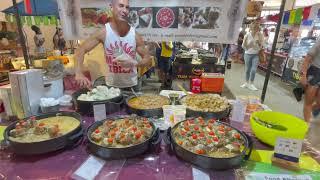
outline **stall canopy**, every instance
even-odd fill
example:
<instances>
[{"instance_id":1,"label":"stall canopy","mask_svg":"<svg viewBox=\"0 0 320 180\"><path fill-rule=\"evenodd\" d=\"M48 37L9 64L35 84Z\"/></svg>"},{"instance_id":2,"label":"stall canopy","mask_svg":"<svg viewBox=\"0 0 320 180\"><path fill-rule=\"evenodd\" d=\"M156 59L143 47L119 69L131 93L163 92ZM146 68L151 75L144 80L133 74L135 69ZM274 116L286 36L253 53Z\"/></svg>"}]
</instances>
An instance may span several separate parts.
<instances>
[{"instance_id":1,"label":"stall canopy","mask_svg":"<svg viewBox=\"0 0 320 180\"><path fill-rule=\"evenodd\" d=\"M59 17L58 6L56 0L30 0L31 2L32 14L28 14L25 12L25 8L24 3L23 1L17 4L20 17L21 16L43 16L54 15L58 17ZM3 12L7 14L15 14L15 11L14 6L12 6L2 11Z\"/></svg>"}]
</instances>

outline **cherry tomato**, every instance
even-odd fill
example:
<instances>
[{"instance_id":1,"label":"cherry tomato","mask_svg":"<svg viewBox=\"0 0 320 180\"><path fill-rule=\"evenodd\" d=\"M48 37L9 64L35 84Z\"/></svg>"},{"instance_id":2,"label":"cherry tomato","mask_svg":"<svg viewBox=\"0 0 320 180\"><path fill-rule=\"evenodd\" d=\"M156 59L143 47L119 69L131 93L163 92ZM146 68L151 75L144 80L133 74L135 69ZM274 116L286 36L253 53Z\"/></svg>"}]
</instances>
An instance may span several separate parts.
<instances>
[{"instance_id":1,"label":"cherry tomato","mask_svg":"<svg viewBox=\"0 0 320 180\"><path fill-rule=\"evenodd\" d=\"M209 135L214 136L215 134L212 130L211 132L210 130Z\"/></svg>"},{"instance_id":2,"label":"cherry tomato","mask_svg":"<svg viewBox=\"0 0 320 180\"><path fill-rule=\"evenodd\" d=\"M97 129L96 128L95 133L100 133L100 131L101 130Z\"/></svg>"},{"instance_id":3,"label":"cherry tomato","mask_svg":"<svg viewBox=\"0 0 320 180\"><path fill-rule=\"evenodd\" d=\"M184 128L186 131L190 131L190 128L189 127L185 127Z\"/></svg>"},{"instance_id":4,"label":"cherry tomato","mask_svg":"<svg viewBox=\"0 0 320 180\"><path fill-rule=\"evenodd\" d=\"M136 127L132 127L132 130L135 131L138 129Z\"/></svg>"},{"instance_id":5,"label":"cherry tomato","mask_svg":"<svg viewBox=\"0 0 320 180\"><path fill-rule=\"evenodd\" d=\"M205 137L205 135L202 131L199 135L201 137Z\"/></svg>"},{"instance_id":6,"label":"cherry tomato","mask_svg":"<svg viewBox=\"0 0 320 180\"><path fill-rule=\"evenodd\" d=\"M200 154L205 154L205 151L202 149L200 149L195 151L197 152L195 153Z\"/></svg>"},{"instance_id":7,"label":"cherry tomato","mask_svg":"<svg viewBox=\"0 0 320 180\"><path fill-rule=\"evenodd\" d=\"M113 138L108 138L108 142L111 143L113 142Z\"/></svg>"},{"instance_id":8,"label":"cherry tomato","mask_svg":"<svg viewBox=\"0 0 320 180\"><path fill-rule=\"evenodd\" d=\"M193 134L192 137L193 139L197 139L197 135L195 134Z\"/></svg>"},{"instance_id":9,"label":"cherry tomato","mask_svg":"<svg viewBox=\"0 0 320 180\"><path fill-rule=\"evenodd\" d=\"M219 141L218 137L215 137L214 136L213 141L218 142Z\"/></svg>"},{"instance_id":10,"label":"cherry tomato","mask_svg":"<svg viewBox=\"0 0 320 180\"><path fill-rule=\"evenodd\" d=\"M184 143L181 141L179 141L178 144L181 145Z\"/></svg>"},{"instance_id":11,"label":"cherry tomato","mask_svg":"<svg viewBox=\"0 0 320 180\"><path fill-rule=\"evenodd\" d=\"M210 118L209 123L215 123L216 121L216 119L211 119Z\"/></svg>"},{"instance_id":12,"label":"cherry tomato","mask_svg":"<svg viewBox=\"0 0 320 180\"><path fill-rule=\"evenodd\" d=\"M199 126L194 126L194 130L198 131L199 130Z\"/></svg>"},{"instance_id":13,"label":"cherry tomato","mask_svg":"<svg viewBox=\"0 0 320 180\"><path fill-rule=\"evenodd\" d=\"M241 137L239 133L235 133L237 134L234 134L234 136L236 139L240 139Z\"/></svg>"},{"instance_id":14,"label":"cherry tomato","mask_svg":"<svg viewBox=\"0 0 320 180\"><path fill-rule=\"evenodd\" d=\"M213 128L214 127L210 124L208 124L208 127L211 131Z\"/></svg>"},{"instance_id":15,"label":"cherry tomato","mask_svg":"<svg viewBox=\"0 0 320 180\"><path fill-rule=\"evenodd\" d=\"M140 138L142 134L140 133L142 132L138 132L135 134L135 138L138 139Z\"/></svg>"},{"instance_id":16,"label":"cherry tomato","mask_svg":"<svg viewBox=\"0 0 320 180\"><path fill-rule=\"evenodd\" d=\"M207 144L211 144L212 142L212 140L208 139L207 140Z\"/></svg>"},{"instance_id":17,"label":"cherry tomato","mask_svg":"<svg viewBox=\"0 0 320 180\"><path fill-rule=\"evenodd\" d=\"M185 134L187 133L183 131L182 130L180 134L183 136L187 135Z\"/></svg>"}]
</instances>

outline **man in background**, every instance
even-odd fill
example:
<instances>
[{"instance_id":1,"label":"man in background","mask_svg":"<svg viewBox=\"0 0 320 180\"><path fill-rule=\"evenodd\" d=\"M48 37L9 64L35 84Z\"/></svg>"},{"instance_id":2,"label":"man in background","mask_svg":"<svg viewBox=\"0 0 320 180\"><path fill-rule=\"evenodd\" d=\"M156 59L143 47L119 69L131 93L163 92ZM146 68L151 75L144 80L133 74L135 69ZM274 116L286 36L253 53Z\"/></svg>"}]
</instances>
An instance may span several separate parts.
<instances>
[{"instance_id":1,"label":"man in background","mask_svg":"<svg viewBox=\"0 0 320 180\"><path fill-rule=\"evenodd\" d=\"M171 63L170 59L173 53L173 42L171 41L167 42L162 42L161 45L161 54L160 58L158 62L159 72L159 77L161 81L162 85L162 87L169 87L170 85L170 75Z\"/></svg>"}]
</instances>

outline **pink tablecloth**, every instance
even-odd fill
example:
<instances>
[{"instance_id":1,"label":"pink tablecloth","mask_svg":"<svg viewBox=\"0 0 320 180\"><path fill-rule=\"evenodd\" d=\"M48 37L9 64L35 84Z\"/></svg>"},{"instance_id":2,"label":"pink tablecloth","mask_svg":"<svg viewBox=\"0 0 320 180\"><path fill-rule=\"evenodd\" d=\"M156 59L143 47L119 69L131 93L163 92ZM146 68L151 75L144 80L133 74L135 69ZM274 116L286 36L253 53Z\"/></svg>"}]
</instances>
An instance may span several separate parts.
<instances>
[{"instance_id":1,"label":"pink tablecloth","mask_svg":"<svg viewBox=\"0 0 320 180\"><path fill-rule=\"evenodd\" d=\"M27 157L19 157L11 153L10 150L0 150L0 179L26 179L30 180L43 179L71 179L71 176L90 155L86 148L86 140L83 140L79 146L73 149L69 149L44 155ZM193 179L192 170L192 165L176 158L176 156L168 152L169 150L165 143L162 141L160 153L147 153L137 158L107 161L106 163L96 178L97 179L134 179L145 180L180 179L189 180ZM211 179L235 179L235 169L231 169L226 171L207 171L210 175ZM83 118L84 126L87 127L93 122L93 118L85 117ZM268 149L268 147L260 143L254 138L255 146L261 149ZM242 128L241 124L234 124L239 127ZM122 114L123 112L117 113Z\"/></svg>"}]
</instances>

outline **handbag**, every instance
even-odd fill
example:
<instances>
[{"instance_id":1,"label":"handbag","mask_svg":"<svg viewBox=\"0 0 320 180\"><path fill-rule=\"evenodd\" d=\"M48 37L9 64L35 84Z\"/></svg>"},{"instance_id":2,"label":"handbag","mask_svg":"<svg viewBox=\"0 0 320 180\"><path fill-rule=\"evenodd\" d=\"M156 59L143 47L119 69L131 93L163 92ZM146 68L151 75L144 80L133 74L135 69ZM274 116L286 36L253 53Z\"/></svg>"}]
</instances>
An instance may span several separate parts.
<instances>
[{"instance_id":1,"label":"handbag","mask_svg":"<svg viewBox=\"0 0 320 180\"><path fill-rule=\"evenodd\" d=\"M261 64L265 64L266 62L266 58L264 50L265 49L261 49L258 54L259 56L259 61Z\"/></svg>"}]
</instances>

